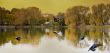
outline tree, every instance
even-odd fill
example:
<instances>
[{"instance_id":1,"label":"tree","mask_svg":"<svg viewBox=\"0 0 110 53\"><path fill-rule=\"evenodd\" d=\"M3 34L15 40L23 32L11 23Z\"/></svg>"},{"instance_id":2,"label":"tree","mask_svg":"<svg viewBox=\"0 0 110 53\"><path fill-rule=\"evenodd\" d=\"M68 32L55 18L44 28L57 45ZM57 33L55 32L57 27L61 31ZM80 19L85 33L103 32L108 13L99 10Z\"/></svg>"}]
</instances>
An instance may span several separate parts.
<instances>
[{"instance_id":1,"label":"tree","mask_svg":"<svg viewBox=\"0 0 110 53\"><path fill-rule=\"evenodd\" d=\"M14 23L14 18L10 11L5 9L6 8L1 8L0 6L0 25L10 25Z\"/></svg>"},{"instance_id":2,"label":"tree","mask_svg":"<svg viewBox=\"0 0 110 53\"><path fill-rule=\"evenodd\" d=\"M58 13L56 17L56 19L57 19L60 26L65 26L65 18L64 13Z\"/></svg>"},{"instance_id":3,"label":"tree","mask_svg":"<svg viewBox=\"0 0 110 53\"><path fill-rule=\"evenodd\" d=\"M110 12L109 8L110 9L108 5L102 4L98 4L100 5L96 5L92 6L92 12L93 16L95 19L96 26L97 25L104 25L108 23L110 14L109 12Z\"/></svg>"},{"instance_id":4,"label":"tree","mask_svg":"<svg viewBox=\"0 0 110 53\"><path fill-rule=\"evenodd\" d=\"M16 25L31 25L29 24L34 25L39 25L45 22L43 21L44 19L44 17L42 15L40 10L38 9L40 8L34 7L28 7L30 8L25 8L19 9L13 8L11 11L12 14L16 17L15 22Z\"/></svg>"},{"instance_id":5,"label":"tree","mask_svg":"<svg viewBox=\"0 0 110 53\"><path fill-rule=\"evenodd\" d=\"M67 19L72 20L73 20L72 23L72 25L74 21L75 22L75 26L82 25L80 24L85 24L85 20L87 16L87 13L89 9L88 7L80 6L77 6L73 7L67 10L65 14L66 14L66 18L68 18L64 20L69 20Z\"/></svg>"}]
</instances>

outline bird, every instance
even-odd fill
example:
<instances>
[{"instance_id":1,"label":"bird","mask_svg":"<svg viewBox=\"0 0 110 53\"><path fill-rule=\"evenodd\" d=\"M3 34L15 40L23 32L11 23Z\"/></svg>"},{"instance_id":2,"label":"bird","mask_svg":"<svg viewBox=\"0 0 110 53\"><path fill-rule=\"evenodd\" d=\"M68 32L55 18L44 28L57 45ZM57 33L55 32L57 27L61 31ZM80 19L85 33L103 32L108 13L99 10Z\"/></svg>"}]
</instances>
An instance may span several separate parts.
<instances>
[{"instance_id":1,"label":"bird","mask_svg":"<svg viewBox=\"0 0 110 53\"><path fill-rule=\"evenodd\" d=\"M16 40L20 41L22 39L20 38L22 37L18 36L17 35Z\"/></svg>"},{"instance_id":2,"label":"bird","mask_svg":"<svg viewBox=\"0 0 110 53\"><path fill-rule=\"evenodd\" d=\"M63 35L61 31L57 32L57 31L52 32L56 35L56 38L57 36L59 40L60 40L64 39Z\"/></svg>"},{"instance_id":3,"label":"bird","mask_svg":"<svg viewBox=\"0 0 110 53\"><path fill-rule=\"evenodd\" d=\"M97 47L102 46L102 44L94 44L89 48L88 52L89 50L94 51L95 51Z\"/></svg>"},{"instance_id":4,"label":"bird","mask_svg":"<svg viewBox=\"0 0 110 53\"><path fill-rule=\"evenodd\" d=\"M85 36L83 36L79 38L81 39L79 40L84 40L85 38Z\"/></svg>"},{"instance_id":5,"label":"bird","mask_svg":"<svg viewBox=\"0 0 110 53\"><path fill-rule=\"evenodd\" d=\"M57 32L55 30L53 33L57 34Z\"/></svg>"},{"instance_id":6,"label":"bird","mask_svg":"<svg viewBox=\"0 0 110 53\"><path fill-rule=\"evenodd\" d=\"M58 32L54 31L53 33L57 35L62 36L62 32Z\"/></svg>"}]
</instances>

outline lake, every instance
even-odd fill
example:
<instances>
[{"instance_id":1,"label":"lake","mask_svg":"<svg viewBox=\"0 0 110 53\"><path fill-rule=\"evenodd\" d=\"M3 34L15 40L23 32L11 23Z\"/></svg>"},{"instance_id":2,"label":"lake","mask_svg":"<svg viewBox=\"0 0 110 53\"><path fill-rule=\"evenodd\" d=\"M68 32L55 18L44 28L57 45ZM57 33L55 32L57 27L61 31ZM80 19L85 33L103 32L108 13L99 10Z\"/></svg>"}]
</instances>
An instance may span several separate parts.
<instances>
[{"instance_id":1,"label":"lake","mask_svg":"<svg viewBox=\"0 0 110 53\"><path fill-rule=\"evenodd\" d=\"M49 28L20 28L16 29L12 28L0 28L0 53L110 53L110 29L108 28L85 28L87 29L83 28L60 28L56 27L56 28L51 27Z\"/></svg>"}]
</instances>

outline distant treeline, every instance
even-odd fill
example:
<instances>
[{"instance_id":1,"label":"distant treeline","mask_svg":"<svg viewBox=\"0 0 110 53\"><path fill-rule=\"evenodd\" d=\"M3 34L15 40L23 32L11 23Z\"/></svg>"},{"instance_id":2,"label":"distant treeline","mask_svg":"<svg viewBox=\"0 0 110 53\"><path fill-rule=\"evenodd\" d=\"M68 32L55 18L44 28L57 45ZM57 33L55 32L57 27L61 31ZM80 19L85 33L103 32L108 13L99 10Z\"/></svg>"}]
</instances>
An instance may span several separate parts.
<instances>
[{"instance_id":1,"label":"distant treeline","mask_svg":"<svg viewBox=\"0 0 110 53\"><path fill-rule=\"evenodd\" d=\"M0 25L3 26L3 25L10 26L10 25L15 26L31 26L35 25L36 26L40 25L53 26L66 26L64 25L71 26L81 26L79 25L83 26L88 25L92 25L97 26L106 25L110 24L110 20L109 22L110 16L110 4L97 4L99 5L94 5L90 8L91 7L79 6L74 6L66 10L66 12L62 13L58 13L57 15L49 14L47 13L43 14L40 9L36 7L22 8L20 9L14 8L10 11L5 9L6 8L0 7Z\"/></svg>"}]
</instances>

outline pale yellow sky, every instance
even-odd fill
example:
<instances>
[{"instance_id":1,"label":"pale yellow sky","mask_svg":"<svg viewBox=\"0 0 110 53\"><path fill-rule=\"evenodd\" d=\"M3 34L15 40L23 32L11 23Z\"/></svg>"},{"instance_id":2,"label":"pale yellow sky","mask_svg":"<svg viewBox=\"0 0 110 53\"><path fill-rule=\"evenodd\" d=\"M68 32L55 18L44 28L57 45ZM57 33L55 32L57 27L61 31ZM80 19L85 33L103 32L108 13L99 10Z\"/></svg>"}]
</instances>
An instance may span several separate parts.
<instances>
[{"instance_id":1,"label":"pale yellow sky","mask_svg":"<svg viewBox=\"0 0 110 53\"><path fill-rule=\"evenodd\" d=\"M6 9L19 8L23 8L30 7L34 6L40 8L43 13L51 13L56 14L56 13L65 11L66 9L76 5L82 5L87 6L91 6L95 4L105 3L105 4L109 3L110 5L110 0L0 0L0 5L1 7L5 7Z\"/></svg>"}]
</instances>

